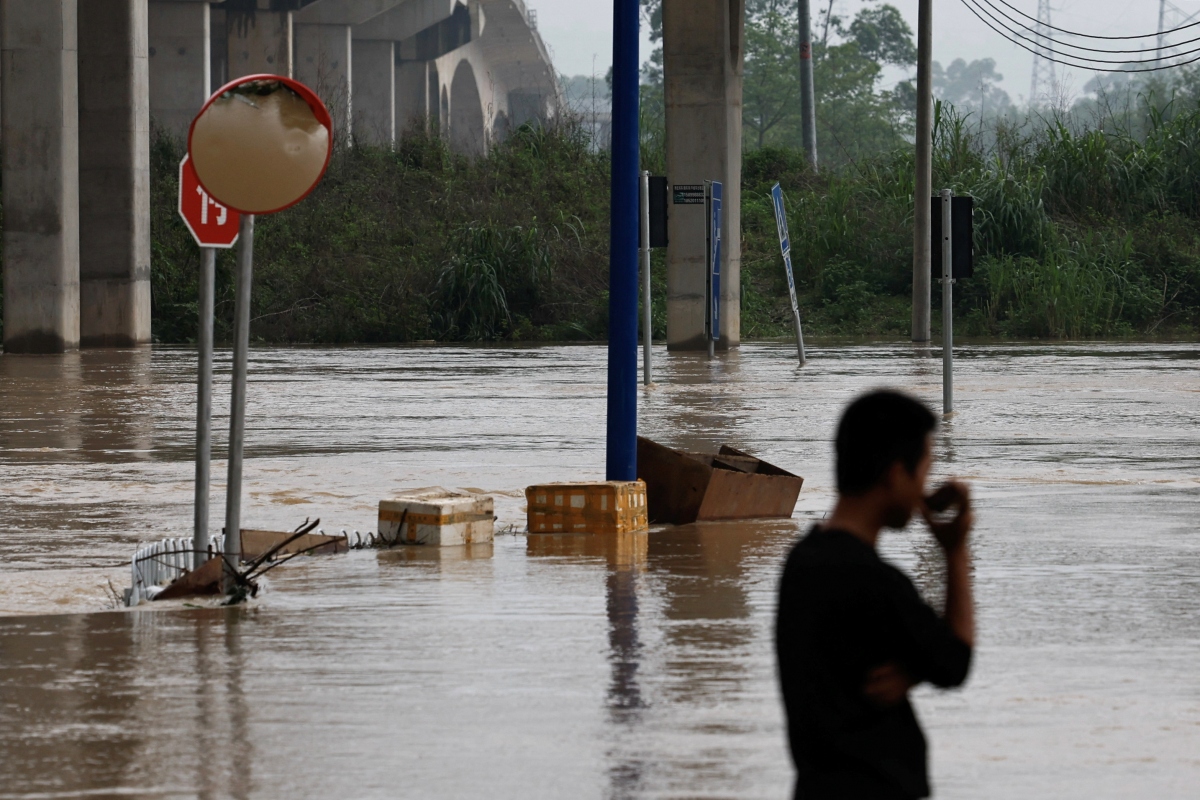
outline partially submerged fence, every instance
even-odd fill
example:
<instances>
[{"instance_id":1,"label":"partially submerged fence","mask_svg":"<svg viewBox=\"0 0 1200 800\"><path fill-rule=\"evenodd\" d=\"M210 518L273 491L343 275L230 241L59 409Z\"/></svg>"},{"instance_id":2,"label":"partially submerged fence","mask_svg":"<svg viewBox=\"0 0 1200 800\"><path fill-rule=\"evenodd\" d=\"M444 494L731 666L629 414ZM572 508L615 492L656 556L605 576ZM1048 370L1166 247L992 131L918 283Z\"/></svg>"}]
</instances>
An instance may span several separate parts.
<instances>
[{"instance_id":1,"label":"partially submerged fence","mask_svg":"<svg viewBox=\"0 0 1200 800\"><path fill-rule=\"evenodd\" d=\"M225 552L225 535L219 534L211 537L209 550L198 558L191 537L169 538L138 548L131 562L131 587L125 590L124 599L127 606L135 606L145 600L151 600L169 584L187 572L192 571L209 559ZM356 530L349 532L343 529L335 537L344 539L348 549L367 549L389 545L380 534L373 532L362 533ZM328 536L324 530L319 530L318 535Z\"/></svg>"}]
</instances>

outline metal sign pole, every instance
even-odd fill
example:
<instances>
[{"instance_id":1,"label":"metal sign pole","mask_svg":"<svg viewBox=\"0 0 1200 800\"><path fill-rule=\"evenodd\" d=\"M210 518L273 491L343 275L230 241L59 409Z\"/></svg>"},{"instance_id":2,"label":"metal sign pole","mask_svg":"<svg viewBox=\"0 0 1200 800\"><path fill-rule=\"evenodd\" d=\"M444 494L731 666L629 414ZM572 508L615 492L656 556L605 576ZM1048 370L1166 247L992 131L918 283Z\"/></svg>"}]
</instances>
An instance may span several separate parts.
<instances>
[{"instance_id":1,"label":"metal sign pole","mask_svg":"<svg viewBox=\"0 0 1200 800\"><path fill-rule=\"evenodd\" d=\"M948 415L953 413L953 327L952 310L954 281L953 277L952 190L944 188L941 193L941 225L942 239L941 246L943 322L943 400L944 414Z\"/></svg>"},{"instance_id":2,"label":"metal sign pole","mask_svg":"<svg viewBox=\"0 0 1200 800\"><path fill-rule=\"evenodd\" d=\"M708 308L707 313L708 355L711 360L715 355L715 346L720 337L720 289L722 248L723 183L716 181L707 181L707 253L708 257L707 272L707 292Z\"/></svg>"},{"instance_id":3,"label":"metal sign pole","mask_svg":"<svg viewBox=\"0 0 1200 800\"><path fill-rule=\"evenodd\" d=\"M209 546L209 518L213 354L213 339L216 249L208 247L201 248L202 258L199 285L197 441L195 483L193 564L197 567L205 561Z\"/></svg>"},{"instance_id":4,"label":"metal sign pole","mask_svg":"<svg viewBox=\"0 0 1200 800\"><path fill-rule=\"evenodd\" d=\"M640 191L641 197L641 229L642 249L641 254L642 270L643 318L643 351L644 361L643 372L644 384L648 386L652 383L652 328L651 271L650 220L650 172L642 171Z\"/></svg>"},{"instance_id":5,"label":"metal sign pole","mask_svg":"<svg viewBox=\"0 0 1200 800\"><path fill-rule=\"evenodd\" d=\"M227 592L233 588L232 576L240 567L241 545L240 537L244 439L253 255L254 215L245 213L241 219L238 250L231 402L225 536L225 556L226 566L221 588Z\"/></svg>"},{"instance_id":6,"label":"metal sign pole","mask_svg":"<svg viewBox=\"0 0 1200 800\"><path fill-rule=\"evenodd\" d=\"M709 359L713 358L715 354L714 338L712 332L713 319L712 314L713 298L712 271L711 267L713 260L714 241L712 221L713 211L712 181L705 181L705 206L706 214L705 231L706 235L705 294L706 307L705 314L705 334L707 341L707 354Z\"/></svg>"},{"instance_id":7,"label":"metal sign pole","mask_svg":"<svg viewBox=\"0 0 1200 800\"><path fill-rule=\"evenodd\" d=\"M799 366L804 366L807 361L801 321L797 304L795 292L794 283L792 279L791 260L789 255L788 260L788 266L789 288L792 299L794 328L797 341L798 355Z\"/></svg>"},{"instance_id":8,"label":"metal sign pole","mask_svg":"<svg viewBox=\"0 0 1200 800\"><path fill-rule=\"evenodd\" d=\"M778 182L772 189L772 196L775 212L782 254L784 261L798 351L799 364L803 367L806 363L806 355L794 276L789 233L782 189Z\"/></svg>"}]
</instances>

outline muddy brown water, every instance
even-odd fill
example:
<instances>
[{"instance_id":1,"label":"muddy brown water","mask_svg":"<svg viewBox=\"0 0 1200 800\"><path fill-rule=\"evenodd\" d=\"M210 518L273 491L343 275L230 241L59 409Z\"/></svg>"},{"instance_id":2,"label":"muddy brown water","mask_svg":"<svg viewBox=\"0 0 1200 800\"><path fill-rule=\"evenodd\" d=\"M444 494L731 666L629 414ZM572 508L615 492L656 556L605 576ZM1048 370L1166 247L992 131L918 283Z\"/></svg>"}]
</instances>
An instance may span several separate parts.
<instances>
[{"instance_id":1,"label":"muddy brown water","mask_svg":"<svg viewBox=\"0 0 1200 800\"><path fill-rule=\"evenodd\" d=\"M247 213L268 213L292 204L310 190L319 179L328 160L331 132L320 123L308 103L288 87L280 86L266 95L233 90L216 99L194 123L189 150L198 176L209 192L223 203Z\"/></svg>"},{"instance_id":2,"label":"muddy brown water","mask_svg":"<svg viewBox=\"0 0 1200 800\"><path fill-rule=\"evenodd\" d=\"M841 405L862 389L888 384L940 399L940 361L903 344L814 347L808 367L796 370L789 347L759 344L715 360L658 353L659 386L643 392L642 431L667 444L698 449L728 442L802 474L808 479L793 520L667 528L613 542L501 534L493 546L450 551L361 552L297 562L275 572L261 598L247 608L106 611L108 581L128 586L126 560L138 542L190 532L195 353L179 348L0 360L0 798L115 796L168 798L785 797L791 780L770 646L774 593L781 557L831 500L830 433ZM938 474L970 478L980 497L976 546L980 641L974 675L963 692L915 694L931 739L936 796L951 798L1191 798L1200 779L1200 349L1191 344L969 345L958 354L957 413L937 437ZM518 348L266 349L251 353L245 524L278 529L318 515L325 530L373 528L377 500L399 489L441 484L496 492L500 528L521 527L523 487L533 482L596 478L603 466L605 349L583 346ZM883 550L937 596L937 551L915 532L888 536ZM213 520L222 518L223 442L217 439ZM228 409L228 356L218 353L217 410Z\"/></svg>"}]
</instances>

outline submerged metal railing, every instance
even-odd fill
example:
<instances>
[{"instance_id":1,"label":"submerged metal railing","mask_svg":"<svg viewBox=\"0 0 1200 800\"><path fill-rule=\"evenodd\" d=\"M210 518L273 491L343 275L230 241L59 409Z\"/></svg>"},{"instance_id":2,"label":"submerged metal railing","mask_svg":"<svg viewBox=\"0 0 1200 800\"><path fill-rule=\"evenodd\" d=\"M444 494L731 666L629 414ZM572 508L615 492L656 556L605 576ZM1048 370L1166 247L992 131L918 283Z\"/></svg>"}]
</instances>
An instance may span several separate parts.
<instances>
[{"instance_id":1,"label":"submerged metal railing","mask_svg":"<svg viewBox=\"0 0 1200 800\"><path fill-rule=\"evenodd\" d=\"M170 538L138 547L131 561L131 587L125 590L124 598L126 606L131 607L152 599L168 585L186 573L195 569L209 559L224 553L226 536L219 534L211 537L208 551L197 560L192 537ZM317 531L318 535L344 539L347 549L357 550L388 547L395 544L376 532L363 533L356 530L349 532L343 528L338 534L328 534L323 530Z\"/></svg>"},{"instance_id":2,"label":"submerged metal railing","mask_svg":"<svg viewBox=\"0 0 1200 800\"><path fill-rule=\"evenodd\" d=\"M166 539L140 547L131 560L131 588L126 591L124 600L127 606L135 606L144 600L151 600L166 586L187 572L191 571L208 559L224 552L225 535L215 535L210 541L209 551L198 560L191 537Z\"/></svg>"}]
</instances>

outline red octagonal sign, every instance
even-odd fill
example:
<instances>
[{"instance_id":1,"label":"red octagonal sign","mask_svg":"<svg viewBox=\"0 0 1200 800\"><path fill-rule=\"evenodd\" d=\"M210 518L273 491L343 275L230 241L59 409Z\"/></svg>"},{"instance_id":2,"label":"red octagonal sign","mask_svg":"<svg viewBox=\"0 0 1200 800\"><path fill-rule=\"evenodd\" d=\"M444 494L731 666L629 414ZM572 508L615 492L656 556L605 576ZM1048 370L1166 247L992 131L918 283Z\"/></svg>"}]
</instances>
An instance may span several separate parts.
<instances>
[{"instance_id":1,"label":"red octagonal sign","mask_svg":"<svg viewBox=\"0 0 1200 800\"><path fill-rule=\"evenodd\" d=\"M219 248L231 248L237 241L240 224L240 214L219 203L207 193L200 183L189 156L185 156L180 165L180 181L179 212L200 247Z\"/></svg>"}]
</instances>

